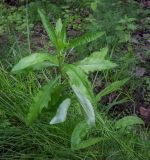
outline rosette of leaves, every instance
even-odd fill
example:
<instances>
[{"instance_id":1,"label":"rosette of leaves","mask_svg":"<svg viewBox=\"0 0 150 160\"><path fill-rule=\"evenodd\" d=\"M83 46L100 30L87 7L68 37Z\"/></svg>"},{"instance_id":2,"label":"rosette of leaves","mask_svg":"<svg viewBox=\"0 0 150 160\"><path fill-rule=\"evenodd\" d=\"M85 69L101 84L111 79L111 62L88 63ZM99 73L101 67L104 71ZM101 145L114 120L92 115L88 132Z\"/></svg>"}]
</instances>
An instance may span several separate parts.
<instances>
[{"instance_id":1,"label":"rosette of leaves","mask_svg":"<svg viewBox=\"0 0 150 160\"><path fill-rule=\"evenodd\" d=\"M72 139L81 139L84 136L75 131L79 130L78 129L83 131L83 128L89 128L95 125L95 117L96 107L98 100L102 97L119 88L126 82L124 81L120 81L116 82L109 87L109 86L95 97L92 87L88 79L88 73L96 71L100 71L113 68L117 66L116 64L105 58L108 50L108 48L104 48L100 51L94 52L88 57L75 63L69 64L66 63L67 53L69 53L69 50L80 45L82 45L97 39L105 33L100 32L87 34L69 41L67 39L65 27L62 23L61 19L58 19L55 27L51 24L45 15L43 10L37 10L40 16L44 27L51 41L55 47L55 54L45 53L35 53L28 56L22 59L13 67L12 72L15 73L19 73L34 70L41 69L45 67L57 68L58 72L57 76L42 87L38 94L36 95L30 108L28 113L26 122L28 126L32 125L36 120L41 113L44 108L48 108L50 104L57 105L57 111L55 116L51 119L50 124L55 124L63 122L66 120L68 108L72 104L71 99L73 94L68 93L68 97L66 96L62 97L62 93L59 93L59 89L63 84L67 82L67 87L72 89L77 102L81 107L82 113L85 115L86 119L83 127L81 128L81 125L77 125L74 132L73 131ZM77 144L74 140L71 142L76 144L72 144L73 148L80 149L78 145L81 141L79 140ZM95 144L90 141L89 144L81 142L86 145L82 145L81 144L82 148ZM59 97L61 97L61 101L59 105L54 101L58 101ZM99 139L95 139L94 143L97 143ZM57 93L57 95L54 94Z\"/></svg>"}]
</instances>

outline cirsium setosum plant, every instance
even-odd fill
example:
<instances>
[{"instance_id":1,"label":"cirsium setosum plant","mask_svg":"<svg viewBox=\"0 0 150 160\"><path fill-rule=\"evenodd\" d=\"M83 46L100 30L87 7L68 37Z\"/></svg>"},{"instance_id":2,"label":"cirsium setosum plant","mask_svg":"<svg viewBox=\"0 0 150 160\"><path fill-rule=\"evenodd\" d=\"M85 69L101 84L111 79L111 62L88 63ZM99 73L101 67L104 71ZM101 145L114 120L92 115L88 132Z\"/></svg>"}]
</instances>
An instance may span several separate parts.
<instances>
[{"instance_id":1,"label":"cirsium setosum plant","mask_svg":"<svg viewBox=\"0 0 150 160\"><path fill-rule=\"evenodd\" d=\"M87 128L95 125L95 114L97 102L104 96L116 90L122 86L127 80L118 81L113 83L107 87L95 96L93 92L92 86L88 79L88 73L96 71L100 71L116 67L116 64L106 59L106 55L108 51L107 47L93 53L88 57L84 59L74 63L70 64L66 63L67 61L67 53L72 49L80 45L82 45L95 40L100 37L105 33L101 32L93 33L86 34L78 38L68 41L66 34L66 30L60 18L57 22L55 28L53 26L49 21L42 10L37 10L40 16L44 27L51 41L55 47L55 51L54 54L48 53L34 53L20 60L18 64L13 67L12 72L15 73L25 72L31 70L41 69L44 67L56 67L58 71L57 76L49 81L46 85L43 86L39 92L35 97L31 106L28 113L26 122L28 126L32 124L38 117L44 108L51 107L48 105L52 103L58 106L57 111L55 116L51 119L50 124L55 124L60 123L65 121L67 116L67 112L70 105L72 105L71 101L73 94L68 93L67 97L62 95L63 92L59 93L59 89L67 80L67 87L69 88L71 87L73 92L76 97L77 103L80 104L82 112L86 118L86 122L77 125L72 135L72 139L71 141L73 149L77 149L84 148L90 145L97 143L100 139L93 139L93 142L87 140L84 146L84 142L80 146L81 140L81 132L84 132L84 136L88 130ZM61 98L61 102L59 106L57 102L60 101L59 97ZM57 95L54 94L57 92Z\"/></svg>"}]
</instances>

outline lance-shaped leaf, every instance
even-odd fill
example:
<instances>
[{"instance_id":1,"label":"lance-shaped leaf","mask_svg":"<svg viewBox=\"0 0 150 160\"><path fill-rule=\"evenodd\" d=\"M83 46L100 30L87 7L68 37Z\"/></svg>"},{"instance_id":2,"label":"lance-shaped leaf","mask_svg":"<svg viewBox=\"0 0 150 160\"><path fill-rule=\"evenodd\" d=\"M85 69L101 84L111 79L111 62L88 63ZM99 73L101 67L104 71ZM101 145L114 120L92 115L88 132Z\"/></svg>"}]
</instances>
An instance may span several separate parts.
<instances>
[{"instance_id":1,"label":"lance-shaped leaf","mask_svg":"<svg viewBox=\"0 0 150 160\"><path fill-rule=\"evenodd\" d=\"M97 143L101 141L104 141L105 139L100 137L94 138L90 138L87 140L83 140L86 135L87 135L90 130L89 126L88 125L86 122L80 122L75 128L71 136L71 146L72 150L77 150L86 148L96 144Z\"/></svg>"},{"instance_id":2,"label":"lance-shaped leaf","mask_svg":"<svg viewBox=\"0 0 150 160\"><path fill-rule=\"evenodd\" d=\"M71 103L71 100L68 98L64 100L59 106L57 110L57 112L55 116L50 122L50 124L55 124L63 122L66 120L67 112L69 107Z\"/></svg>"},{"instance_id":3,"label":"lance-shaped leaf","mask_svg":"<svg viewBox=\"0 0 150 160\"><path fill-rule=\"evenodd\" d=\"M103 48L99 51L93 52L90 57L96 58L102 60L104 60L108 52L108 47L104 47L106 48Z\"/></svg>"},{"instance_id":4,"label":"lance-shaped leaf","mask_svg":"<svg viewBox=\"0 0 150 160\"><path fill-rule=\"evenodd\" d=\"M69 48L73 48L78 46L83 45L89 42L93 41L97 39L103 35L104 35L104 32L98 32L94 33L89 33L82 36L78 38L76 38L70 41L70 43L68 47Z\"/></svg>"},{"instance_id":5,"label":"lance-shaped leaf","mask_svg":"<svg viewBox=\"0 0 150 160\"><path fill-rule=\"evenodd\" d=\"M57 46L57 38L55 32L55 31L52 25L49 21L48 16L46 16L43 10L38 9L38 12L40 16L44 27L46 31L47 32L50 39L55 46Z\"/></svg>"},{"instance_id":6,"label":"lance-shaped leaf","mask_svg":"<svg viewBox=\"0 0 150 160\"><path fill-rule=\"evenodd\" d=\"M72 88L78 99L80 104L81 104L82 107L84 111L87 118L87 124L88 122L89 126L91 126L95 125L95 117L94 108L91 103L90 100L85 96L87 95L85 95L81 92L79 88L78 88L74 85L72 85Z\"/></svg>"},{"instance_id":7,"label":"lance-shaped leaf","mask_svg":"<svg viewBox=\"0 0 150 160\"><path fill-rule=\"evenodd\" d=\"M87 140L82 141L82 142L75 147L74 150L77 150L86 148L96 144L100 142L102 142L107 138L100 137L96 137L98 138L91 138Z\"/></svg>"},{"instance_id":8,"label":"lance-shaped leaf","mask_svg":"<svg viewBox=\"0 0 150 160\"><path fill-rule=\"evenodd\" d=\"M51 54L39 53L35 53L33 54L32 54L28 56L23 58L13 67L12 71L13 73L17 73L32 69L34 70L37 69L42 69L43 67L54 66L58 66L58 61L56 57L57 56L49 55Z\"/></svg>"},{"instance_id":9,"label":"lance-shaped leaf","mask_svg":"<svg viewBox=\"0 0 150 160\"><path fill-rule=\"evenodd\" d=\"M51 99L51 95L53 92L53 91L57 84L57 82L59 78L58 76L55 80L52 80L47 84L43 87L42 88L39 92L34 98L34 101L29 110L29 112L27 116L27 125L31 125L37 118L39 114L40 114L43 109L43 108L47 108L48 107L48 103Z\"/></svg>"},{"instance_id":10,"label":"lance-shaped leaf","mask_svg":"<svg viewBox=\"0 0 150 160\"><path fill-rule=\"evenodd\" d=\"M85 95L86 95L91 102L93 101L95 97L94 96L91 85L86 74L78 67L74 65L68 64L70 65L65 65L64 69L67 74L69 78L69 82L71 86L74 85L79 88L80 88L80 91Z\"/></svg>"},{"instance_id":11,"label":"lance-shaped leaf","mask_svg":"<svg viewBox=\"0 0 150 160\"><path fill-rule=\"evenodd\" d=\"M61 50L67 47L68 45L68 43L66 41L66 29L64 25L62 23L61 19L57 19L59 20L56 22L55 33L56 31L57 41L57 49L58 47L60 51Z\"/></svg>"},{"instance_id":12,"label":"lance-shaped leaf","mask_svg":"<svg viewBox=\"0 0 150 160\"><path fill-rule=\"evenodd\" d=\"M89 131L90 128L88 124L84 121L79 123L78 123L76 127L74 129L71 136L71 148L74 149L79 145L82 140Z\"/></svg>"},{"instance_id":13,"label":"lance-shaped leaf","mask_svg":"<svg viewBox=\"0 0 150 160\"><path fill-rule=\"evenodd\" d=\"M136 116L127 116L125 117L124 117L118 120L115 124L115 128L118 129L125 128L129 126L138 125L144 125L144 121L140 118Z\"/></svg>"},{"instance_id":14,"label":"lance-shaped leaf","mask_svg":"<svg viewBox=\"0 0 150 160\"><path fill-rule=\"evenodd\" d=\"M95 97L94 97L92 89L90 83L87 78L87 76L81 69L76 66L72 65L66 65L65 68L67 74L69 78L69 82L79 101L84 111L87 118L87 123L88 121L89 125L93 125L95 122L95 116L94 112L95 104Z\"/></svg>"},{"instance_id":15,"label":"lance-shaped leaf","mask_svg":"<svg viewBox=\"0 0 150 160\"><path fill-rule=\"evenodd\" d=\"M104 48L99 51L93 53L88 57L76 63L76 65L83 69L86 73L96 71L100 71L116 67L117 65L114 63L108 60L105 60L106 54L107 56L108 48L106 47Z\"/></svg>"},{"instance_id":16,"label":"lance-shaped leaf","mask_svg":"<svg viewBox=\"0 0 150 160\"><path fill-rule=\"evenodd\" d=\"M66 31L66 27L63 23L63 26L61 32L61 37L62 41L66 44L66 48L68 44L66 41L67 37Z\"/></svg>"},{"instance_id":17,"label":"lance-shaped leaf","mask_svg":"<svg viewBox=\"0 0 150 160\"><path fill-rule=\"evenodd\" d=\"M104 96L105 96L115 91L116 91L122 87L129 79L130 78L128 78L118 81L112 83L104 89L99 93L97 94L96 99L98 101Z\"/></svg>"},{"instance_id":18,"label":"lance-shaped leaf","mask_svg":"<svg viewBox=\"0 0 150 160\"><path fill-rule=\"evenodd\" d=\"M61 19L59 18L56 23L55 32L56 30L56 35L60 36L59 35L61 34L63 26Z\"/></svg>"}]
</instances>

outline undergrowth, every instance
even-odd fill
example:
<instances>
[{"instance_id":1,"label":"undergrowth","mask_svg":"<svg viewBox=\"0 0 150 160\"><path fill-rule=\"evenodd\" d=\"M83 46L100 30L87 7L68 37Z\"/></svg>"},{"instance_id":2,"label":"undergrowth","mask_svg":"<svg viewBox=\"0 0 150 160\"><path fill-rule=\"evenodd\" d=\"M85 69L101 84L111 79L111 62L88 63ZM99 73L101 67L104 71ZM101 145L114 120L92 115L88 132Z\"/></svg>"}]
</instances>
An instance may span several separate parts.
<instances>
[{"instance_id":1,"label":"undergrowth","mask_svg":"<svg viewBox=\"0 0 150 160\"><path fill-rule=\"evenodd\" d=\"M80 120L73 116L74 111L73 109L69 115L69 120L63 124L56 126L51 126L45 122L44 124L45 119L49 119L50 114L46 114L30 128L25 126L25 117L32 99L33 93L37 91L38 87L36 82L37 80L34 75L27 77L28 81L25 81L24 77L18 77L10 75L9 72L4 69L1 64L0 75L0 89L1 87L0 96L1 124L0 130L1 134L0 141L1 146L0 150L2 159L32 159L30 158L39 159L103 159L104 157L107 159L135 159L139 159L146 160L150 156L148 150L149 150L148 133L149 132L142 128L137 128L136 130L131 128L128 132L121 131L117 133L111 126L112 121L107 120L104 113L100 117L98 113L97 117L98 119L96 128L91 131L90 135L98 136L102 138L101 142L92 147L80 151L74 152L70 149L70 135L74 127L78 122ZM102 116L106 126L104 127L102 124ZM32 93L29 92L31 87L32 85Z\"/></svg>"}]
</instances>

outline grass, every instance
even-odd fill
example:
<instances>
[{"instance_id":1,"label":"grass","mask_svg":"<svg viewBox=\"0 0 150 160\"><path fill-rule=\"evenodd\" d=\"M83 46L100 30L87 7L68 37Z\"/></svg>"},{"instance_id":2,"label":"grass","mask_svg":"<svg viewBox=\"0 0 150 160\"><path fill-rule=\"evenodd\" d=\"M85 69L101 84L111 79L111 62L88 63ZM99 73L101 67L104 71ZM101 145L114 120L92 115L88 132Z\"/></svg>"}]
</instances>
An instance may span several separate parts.
<instances>
[{"instance_id":1,"label":"grass","mask_svg":"<svg viewBox=\"0 0 150 160\"><path fill-rule=\"evenodd\" d=\"M69 118L64 124L53 126L48 124L51 114L45 112L35 124L31 127L26 127L25 122L25 117L32 100L34 94L39 88L36 83L37 80L35 75L28 75L26 82L23 76L16 77L12 75L1 65L0 74L0 108L1 112L0 139L0 145L1 159L43 159L102 159L107 157L107 159L115 159L115 158L124 160L137 159L147 160L149 147L147 143L148 133L144 128L140 128L134 129L128 133L115 131L113 127L113 121L105 117L105 113L103 116L97 115L97 127L92 130L89 136L99 137L103 138L101 142L94 146L80 151L75 152L71 151L70 146L70 136L74 126L76 125L78 121L76 117L80 115L72 116L73 112L74 113L73 109L70 111Z\"/></svg>"},{"instance_id":2,"label":"grass","mask_svg":"<svg viewBox=\"0 0 150 160\"><path fill-rule=\"evenodd\" d=\"M2 121L0 129L1 135L0 140L1 138L1 157L6 158L14 158L14 159L18 157L23 158L36 158L36 157L40 158L49 157L53 156L54 157L59 155L61 158L60 154L67 156L72 155L72 157L78 156L71 152L69 148L69 132L69 128L73 128L63 124L60 128L55 126L51 126L45 122L42 123L38 122L34 126L30 128L26 127L25 123L25 119L27 111L31 103L31 98L32 100L33 94L29 91L33 90L34 93L37 89L36 84L33 80L35 75L28 76L26 82L24 77L15 77L11 75L1 67L0 72L0 89L1 87L0 96L0 104ZM48 153L48 156L44 155ZM46 115L49 116L51 115Z\"/></svg>"}]
</instances>

